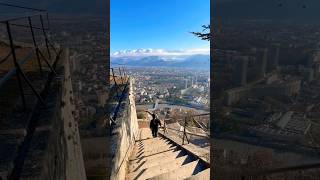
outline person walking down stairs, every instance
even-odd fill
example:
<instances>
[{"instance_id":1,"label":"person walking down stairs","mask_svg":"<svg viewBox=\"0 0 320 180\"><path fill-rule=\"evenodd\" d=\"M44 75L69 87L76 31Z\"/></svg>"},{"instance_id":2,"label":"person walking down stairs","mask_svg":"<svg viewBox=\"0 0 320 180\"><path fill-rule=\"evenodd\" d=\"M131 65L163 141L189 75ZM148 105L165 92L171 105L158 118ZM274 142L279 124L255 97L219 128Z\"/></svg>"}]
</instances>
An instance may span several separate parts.
<instances>
[{"instance_id":1,"label":"person walking down stairs","mask_svg":"<svg viewBox=\"0 0 320 180\"><path fill-rule=\"evenodd\" d=\"M157 137L158 133L159 125L161 128L161 123L159 119L158 119L154 113L150 113L149 111L145 111L148 113L152 116L152 118L150 122L150 127L152 134L152 135L154 138Z\"/></svg>"}]
</instances>

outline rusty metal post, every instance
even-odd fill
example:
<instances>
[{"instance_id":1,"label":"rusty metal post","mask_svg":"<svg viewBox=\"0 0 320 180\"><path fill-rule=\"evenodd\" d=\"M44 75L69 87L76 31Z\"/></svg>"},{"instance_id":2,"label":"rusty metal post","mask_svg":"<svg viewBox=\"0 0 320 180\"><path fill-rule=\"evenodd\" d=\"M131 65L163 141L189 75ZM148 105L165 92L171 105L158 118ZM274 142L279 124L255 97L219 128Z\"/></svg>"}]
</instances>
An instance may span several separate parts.
<instances>
[{"instance_id":1,"label":"rusty metal post","mask_svg":"<svg viewBox=\"0 0 320 180\"><path fill-rule=\"evenodd\" d=\"M119 67L119 71L122 84L123 84L123 79L121 69L120 65Z\"/></svg>"},{"instance_id":2,"label":"rusty metal post","mask_svg":"<svg viewBox=\"0 0 320 180\"><path fill-rule=\"evenodd\" d=\"M186 116L185 118L184 125L183 134L183 138L182 145L184 145L185 134L186 122Z\"/></svg>"},{"instance_id":3,"label":"rusty metal post","mask_svg":"<svg viewBox=\"0 0 320 180\"><path fill-rule=\"evenodd\" d=\"M127 80L125 70L124 66L122 67L125 80Z\"/></svg>"},{"instance_id":4,"label":"rusty metal post","mask_svg":"<svg viewBox=\"0 0 320 180\"><path fill-rule=\"evenodd\" d=\"M33 40L35 48L36 48L36 53L38 61L41 71L41 75L43 75L42 72L42 67L40 59L40 55L41 56L47 65L54 74L57 75L57 74L53 68L47 60L45 56L43 55L38 46L35 39L33 28L32 24L31 19L32 18L28 17L29 23L31 30ZM48 48L48 41L46 41L46 44L49 55L50 54L50 50ZM46 35L43 24L42 23L42 28L45 35ZM40 18L42 21L42 17L40 14Z\"/></svg>"},{"instance_id":5,"label":"rusty metal post","mask_svg":"<svg viewBox=\"0 0 320 180\"><path fill-rule=\"evenodd\" d=\"M116 81L114 73L114 69L112 68L111 67L112 73L112 74L115 85L117 96L118 97L119 97L118 90L117 82Z\"/></svg>"},{"instance_id":6,"label":"rusty metal post","mask_svg":"<svg viewBox=\"0 0 320 180\"><path fill-rule=\"evenodd\" d=\"M122 77L121 67L117 68L119 69L120 77Z\"/></svg>"},{"instance_id":7,"label":"rusty metal post","mask_svg":"<svg viewBox=\"0 0 320 180\"><path fill-rule=\"evenodd\" d=\"M34 46L36 50L36 54L37 58L40 71L41 77L43 74L43 72L41 63L40 59L38 46L36 42L34 33L32 25L32 22L30 17L28 17L28 18L30 29L32 36Z\"/></svg>"},{"instance_id":8,"label":"rusty metal post","mask_svg":"<svg viewBox=\"0 0 320 180\"><path fill-rule=\"evenodd\" d=\"M22 102L24 110L26 110L26 106L25 97L24 95L22 83L20 75L21 71L17 62L15 51L15 50L14 46L11 32L10 25L8 21L6 21L7 32L8 34L10 45L12 55L15 67L16 67L16 73L19 87L22 100Z\"/></svg>"},{"instance_id":9,"label":"rusty metal post","mask_svg":"<svg viewBox=\"0 0 320 180\"><path fill-rule=\"evenodd\" d=\"M164 134L167 134L167 129L166 124L164 119Z\"/></svg>"}]
</instances>

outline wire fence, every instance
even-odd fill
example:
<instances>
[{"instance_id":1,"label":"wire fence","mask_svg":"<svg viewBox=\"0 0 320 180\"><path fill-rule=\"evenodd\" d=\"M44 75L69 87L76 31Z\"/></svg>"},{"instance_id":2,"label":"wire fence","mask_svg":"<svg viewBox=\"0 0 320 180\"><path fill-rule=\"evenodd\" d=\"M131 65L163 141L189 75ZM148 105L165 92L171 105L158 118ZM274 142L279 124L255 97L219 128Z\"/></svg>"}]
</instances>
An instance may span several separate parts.
<instances>
[{"instance_id":1,"label":"wire fence","mask_svg":"<svg viewBox=\"0 0 320 180\"><path fill-rule=\"evenodd\" d=\"M207 147L208 149L210 146L210 131L208 123L210 114L206 113L207 114L199 114L195 115L187 116L182 119L182 125L178 123L167 124L164 120L164 126L163 130L164 134L169 135L171 135L179 138L181 142L181 145L187 144L191 143L199 147L203 148ZM207 123L205 123L201 120L206 120Z\"/></svg>"},{"instance_id":2,"label":"wire fence","mask_svg":"<svg viewBox=\"0 0 320 180\"><path fill-rule=\"evenodd\" d=\"M112 135L112 131L114 126L117 124L116 120L120 111L121 108L124 108L121 106L123 103L128 94L128 87L130 78L127 76L125 66L120 66L122 67L114 67L110 68L110 79L109 102L110 100L109 107L109 119L110 135Z\"/></svg>"},{"instance_id":3,"label":"wire fence","mask_svg":"<svg viewBox=\"0 0 320 180\"><path fill-rule=\"evenodd\" d=\"M21 128L25 129L26 133L22 139L9 175L7 179L19 179L23 169L23 165L33 137L39 118L39 112L46 110L53 106L52 102L50 103L49 93L53 91L52 82L57 78L56 67L60 58L62 51L56 44L52 43L49 34L50 29L48 12L44 10L36 9L8 4L0 2L0 7L22 9L29 12L17 15L3 16L0 20L0 110L0 130L6 130L17 129Z\"/></svg>"}]
</instances>

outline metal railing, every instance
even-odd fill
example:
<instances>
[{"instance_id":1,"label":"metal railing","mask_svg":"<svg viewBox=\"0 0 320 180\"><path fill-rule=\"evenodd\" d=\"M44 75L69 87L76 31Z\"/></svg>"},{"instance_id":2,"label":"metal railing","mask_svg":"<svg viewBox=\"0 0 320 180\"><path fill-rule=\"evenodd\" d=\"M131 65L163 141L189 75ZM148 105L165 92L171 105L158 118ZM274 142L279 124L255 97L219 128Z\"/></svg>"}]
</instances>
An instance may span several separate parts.
<instances>
[{"instance_id":1,"label":"metal railing","mask_svg":"<svg viewBox=\"0 0 320 180\"><path fill-rule=\"evenodd\" d=\"M111 80L110 85L111 83L110 94L113 88L115 91L111 96L115 97L116 105L115 109L111 112L110 119L110 136L114 135L113 134L113 130L117 128L124 128L121 123L117 122L120 121L128 124L125 125L128 127L130 126L130 121L128 121L128 117L130 117L131 112L131 108L129 103L130 99L127 99L128 95L128 87L130 83L130 79L127 73L125 65L121 64L116 64L119 66L110 68L110 78ZM114 171L112 171L111 178L117 177L120 171L121 167L125 164L126 160L129 155L129 151L131 147L132 143L130 146L128 146L123 157L122 158L118 160L119 164L118 167L114 167ZM116 154L121 154L120 151L119 147L121 147L121 144L118 144L115 146L117 147ZM124 116L119 116L119 112L123 110L125 114L126 115L122 114ZM128 131L132 131L129 127ZM119 143L119 141L114 142Z\"/></svg>"},{"instance_id":2,"label":"metal railing","mask_svg":"<svg viewBox=\"0 0 320 180\"><path fill-rule=\"evenodd\" d=\"M47 11L33 8L14 5L0 2L0 6L8 8L15 8L27 10L31 10L33 14L0 19L0 27L4 28L7 40L3 40L4 45L3 50L9 49L9 51L0 62L0 68L2 68L2 73L0 79L0 89L4 94L3 96L12 92L4 92L7 87L9 86L11 81L18 84L18 87L13 90L19 89L13 95L21 99L22 107L18 106L19 100L13 104L18 110L22 109L21 113L29 116L25 120L27 133L21 143L11 171L8 180L19 179L23 170L24 162L30 147L30 144L37 125L40 110L49 106L46 102L50 89L52 88L51 83L57 75L55 68L62 52L62 50L55 47L51 42L48 36L49 26L49 19ZM22 38L29 38L31 41L31 48L27 46L18 45L17 41L21 41L22 37L15 36L14 31L16 31L19 30L25 34ZM38 67L34 68L39 70L39 77L37 70L32 69L24 69L22 66L28 63L32 64L34 56ZM40 22L40 26L35 26L34 22L36 17ZM26 54L19 54L18 48L26 50ZM39 43L36 36L40 36L44 43ZM29 96L34 103L31 103L25 98ZM31 88L31 94L27 94L27 87ZM29 72L33 73L37 76L32 76L31 79ZM43 68L42 63L47 66ZM6 97L0 97L2 98L6 100ZM42 52L44 48L46 52ZM11 103L12 99L8 99Z\"/></svg>"},{"instance_id":3,"label":"metal railing","mask_svg":"<svg viewBox=\"0 0 320 180\"><path fill-rule=\"evenodd\" d=\"M117 103L115 108L113 112L110 113L113 114L109 116L110 130L110 135L112 135L113 126L117 125L116 124L116 120L121 107L121 105L123 101L126 96L126 91L128 87L129 83L129 79L126 73L126 69L125 66L118 66L120 67L116 67L110 68L110 86L110 94L113 89L115 92L115 94L111 94L111 98L115 97ZM118 74L116 74L116 69L118 70ZM118 79L119 81L116 80ZM120 84L119 82L120 80Z\"/></svg>"},{"instance_id":4,"label":"metal railing","mask_svg":"<svg viewBox=\"0 0 320 180\"><path fill-rule=\"evenodd\" d=\"M35 53L39 69L40 75L43 76L44 72L42 64L45 63L50 70L50 73L57 75L50 61L58 59L61 53L61 51L58 52L57 48L51 43L48 37L49 25L49 19L48 12L45 10L38 9L8 4L6 3L0 3L0 6L19 8L29 10L37 12L28 16L22 16L5 19L0 20L0 24L4 25L6 30L10 51L0 62L0 66L8 61L12 57L14 67L10 68L0 79L0 88L2 88L8 80L10 80L15 74L17 79L23 108L25 111L27 108L26 101L25 97L23 84L22 80L24 80L31 89L34 94L44 107L46 105L43 98L33 85L31 80L27 77L26 73L22 70L22 65L31 60ZM17 46L15 42L15 38L12 32L14 27L22 28L28 31L31 39L32 39L32 49L28 53L28 54L20 59L17 56ZM40 34L44 39L44 44L40 44L36 39L36 30L41 30ZM39 27L33 25L34 18L39 18L41 26ZM48 56L47 58L40 47L44 47ZM52 57L51 51L55 52L55 58ZM22 21L28 25L21 24L21 21ZM15 22L20 20L20 24ZM44 21L44 15L46 18Z\"/></svg>"},{"instance_id":5,"label":"metal railing","mask_svg":"<svg viewBox=\"0 0 320 180\"><path fill-rule=\"evenodd\" d=\"M125 66L120 66L118 67L110 68L110 77L111 81L110 83L111 85L113 82L113 87L114 85L116 90L117 96L118 97L119 97L119 93L118 90L120 89L119 86L118 81L117 83L117 78L120 78L121 82L119 83L124 84L128 82L126 81L128 76L127 77L126 70ZM118 70L118 74L116 74L116 70Z\"/></svg>"},{"instance_id":6,"label":"metal railing","mask_svg":"<svg viewBox=\"0 0 320 180\"><path fill-rule=\"evenodd\" d=\"M168 129L171 130L172 130L178 133L182 133L182 138L181 136L182 141L182 144L180 145L184 145L186 140L189 145L190 141L190 138L189 140L188 135L196 136L201 138L210 139L210 137L208 136L198 134L189 132L186 131L187 128L190 127L188 121L194 121L197 122L195 119L197 117L209 116L211 114L209 113L203 113L205 114L200 114L188 116L186 116L183 118L184 122L182 127L181 125L179 130L177 129L166 127L169 125L167 125L164 120L164 126L163 128L164 134L168 134ZM210 132L210 130L208 129L203 129L207 132ZM189 120L188 119L189 117Z\"/></svg>"}]
</instances>

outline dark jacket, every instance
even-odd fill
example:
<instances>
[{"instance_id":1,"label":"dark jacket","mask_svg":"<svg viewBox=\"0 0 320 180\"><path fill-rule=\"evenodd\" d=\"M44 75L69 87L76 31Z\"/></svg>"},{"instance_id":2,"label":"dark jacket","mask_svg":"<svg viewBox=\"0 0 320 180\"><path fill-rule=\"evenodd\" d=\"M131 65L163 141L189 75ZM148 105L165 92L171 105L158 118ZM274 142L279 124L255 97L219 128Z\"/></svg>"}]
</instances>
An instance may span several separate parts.
<instances>
[{"instance_id":1,"label":"dark jacket","mask_svg":"<svg viewBox=\"0 0 320 180\"><path fill-rule=\"evenodd\" d=\"M158 128L159 124L161 127L161 123L159 119L155 118L156 119L152 119L150 122L150 126L151 130L153 128Z\"/></svg>"}]
</instances>

